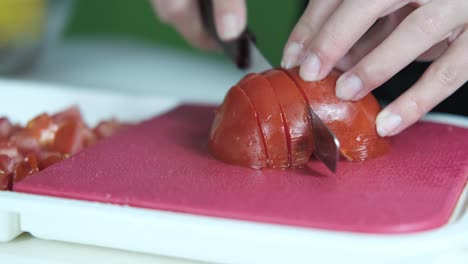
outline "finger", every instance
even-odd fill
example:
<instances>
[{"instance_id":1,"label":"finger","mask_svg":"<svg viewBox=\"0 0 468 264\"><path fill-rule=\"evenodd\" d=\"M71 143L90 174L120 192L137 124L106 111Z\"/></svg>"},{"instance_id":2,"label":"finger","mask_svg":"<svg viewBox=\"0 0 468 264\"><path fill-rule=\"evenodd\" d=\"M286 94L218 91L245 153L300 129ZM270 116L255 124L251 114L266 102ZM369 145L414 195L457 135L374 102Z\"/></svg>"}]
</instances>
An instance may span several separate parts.
<instances>
[{"instance_id":1,"label":"finger","mask_svg":"<svg viewBox=\"0 0 468 264\"><path fill-rule=\"evenodd\" d=\"M195 47L202 49L215 49L217 46L214 41L203 28L196 1L190 0L178 0L174 1L160 0L152 0L153 5L156 12L162 21L173 25L180 34Z\"/></svg>"},{"instance_id":2,"label":"finger","mask_svg":"<svg viewBox=\"0 0 468 264\"><path fill-rule=\"evenodd\" d=\"M432 64L417 83L410 89L385 108L377 117L376 123L378 132L380 136L392 136L397 134L414 123L439 103L449 96L465 83L468 79L468 54L465 49L468 45L468 33L465 31L450 47L441 57Z\"/></svg>"},{"instance_id":3,"label":"finger","mask_svg":"<svg viewBox=\"0 0 468 264\"><path fill-rule=\"evenodd\" d=\"M409 6L406 6L391 14L387 16L380 18L371 28L350 50L345 56L338 61L335 67L343 71L347 71L379 45L390 35L401 22L405 18L415 9Z\"/></svg>"},{"instance_id":4,"label":"finger","mask_svg":"<svg viewBox=\"0 0 468 264\"><path fill-rule=\"evenodd\" d=\"M447 34L447 35L445 39L432 47L417 58L417 61L432 61L436 59L442 55L448 47L452 41L453 42L463 31L465 26L461 26Z\"/></svg>"},{"instance_id":5,"label":"finger","mask_svg":"<svg viewBox=\"0 0 468 264\"><path fill-rule=\"evenodd\" d=\"M310 0L306 9L291 33L283 52L283 57L281 63L281 67L288 69L299 65L303 59L305 52L304 47L304 43L308 43L310 39L312 39L320 29L327 19L336 9L343 0L331 0L327 1L315 0Z\"/></svg>"},{"instance_id":6,"label":"finger","mask_svg":"<svg viewBox=\"0 0 468 264\"><path fill-rule=\"evenodd\" d=\"M215 16L216 25L218 34L221 39L226 41L234 39L240 35L246 26L246 9L245 0L232 0L228 1L224 0L213 0Z\"/></svg>"},{"instance_id":7,"label":"finger","mask_svg":"<svg viewBox=\"0 0 468 264\"><path fill-rule=\"evenodd\" d=\"M358 100L386 81L434 45L440 41L453 29L463 22L463 12L458 12L452 5L442 1L443 4L438 4L434 1L417 9L404 19L391 35L376 48L359 62L350 70L341 76L337 82L336 95L343 100Z\"/></svg>"},{"instance_id":8,"label":"finger","mask_svg":"<svg viewBox=\"0 0 468 264\"><path fill-rule=\"evenodd\" d=\"M340 5L328 20L322 27L316 36L307 44L308 48L308 53L306 59L301 63L300 74L303 79L307 81L316 81L325 77L333 67L339 59L343 57L349 50L366 32L375 22L386 9L398 0L380 1L356 0L354 1L343 1Z\"/></svg>"}]
</instances>

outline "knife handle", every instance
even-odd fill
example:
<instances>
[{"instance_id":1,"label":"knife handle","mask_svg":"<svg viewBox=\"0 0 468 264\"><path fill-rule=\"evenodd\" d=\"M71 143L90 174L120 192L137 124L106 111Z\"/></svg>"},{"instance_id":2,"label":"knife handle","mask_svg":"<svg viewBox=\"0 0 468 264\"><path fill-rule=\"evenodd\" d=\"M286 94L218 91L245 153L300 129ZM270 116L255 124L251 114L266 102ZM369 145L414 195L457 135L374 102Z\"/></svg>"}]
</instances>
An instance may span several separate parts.
<instances>
[{"instance_id":1,"label":"knife handle","mask_svg":"<svg viewBox=\"0 0 468 264\"><path fill-rule=\"evenodd\" d=\"M250 47L249 42L254 41L255 43L255 38L248 28L242 32L238 38L228 42L222 41L219 37L217 33L215 20L214 15L214 9L212 0L198 0L199 9L203 25L210 35L215 39L218 44L229 57L236 65L239 69L247 69L250 65Z\"/></svg>"}]
</instances>

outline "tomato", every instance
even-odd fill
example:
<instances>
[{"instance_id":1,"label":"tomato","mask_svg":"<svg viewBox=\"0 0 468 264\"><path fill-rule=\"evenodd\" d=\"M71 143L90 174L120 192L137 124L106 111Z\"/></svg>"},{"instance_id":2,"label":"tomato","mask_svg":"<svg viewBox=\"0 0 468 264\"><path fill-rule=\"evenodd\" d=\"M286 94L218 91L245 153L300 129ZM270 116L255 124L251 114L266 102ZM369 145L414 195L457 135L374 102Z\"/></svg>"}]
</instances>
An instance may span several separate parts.
<instances>
[{"instance_id":1,"label":"tomato","mask_svg":"<svg viewBox=\"0 0 468 264\"><path fill-rule=\"evenodd\" d=\"M251 102L255 111L257 112L259 125L261 129L261 137L265 144L268 166L274 168L285 168L289 167L289 159L288 148L286 140L286 133L282 116L281 108L277 97L269 82L262 75L252 74L249 79L239 83L239 85L246 94Z\"/></svg>"},{"instance_id":2,"label":"tomato","mask_svg":"<svg viewBox=\"0 0 468 264\"><path fill-rule=\"evenodd\" d=\"M210 145L209 143L210 152L217 158L228 163L247 166L254 168L261 168L267 166L267 157L259 125L257 121L257 115L249 99L245 93L239 86L234 86L228 93L222 105L215 111L215 116L210 134Z\"/></svg>"},{"instance_id":3,"label":"tomato","mask_svg":"<svg viewBox=\"0 0 468 264\"><path fill-rule=\"evenodd\" d=\"M309 103L314 111L327 126L334 132L341 144L341 153L347 160L354 161L364 160L382 155L389 150L389 144L388 139L380 137L377 133L375 122L377 114L380 112L381 108L374 96L370 94L358 101L342 101L335 96L335 85L337 80L340 75L339 71L333 71L323 80L316 82L309 82L303 81L299 75L298 68L286 72L296 83L299 88L303 91Z\"/></svg>"},{"instance_id":4,"label":"tomato","mask_svg":"<svg viewBox=\"0 0 468 264\"><path fill-rule=\"evenodd\" d=\"M350 161L360 161L379 156L387 152L389 148L389 139L378 137L375 125L375 119L381 108L376 99L371 94L356 102L342 101L335 96L335 85L340 73L334 70L324 80L316 82L306 82L301 79L298 73L298 68L289 70L279 69L269 70L260 74L250 74L240 80L238 85L231 89L226 96L216 115L212 126L210 142L210 151L213 156L228 163L257 168L271 167L276 168L285 168L287 163L291 167L300 167L309 160L314 149L313 135L308 108L309 104L325 124L334 132L341 144L341 155ZM238 91L240 87L246 93L247 99ZM289 163L285 162L285 145ZM280 163L268 162L273 157ZM263 162L265 154L267 162ZM284 144L282 138L286 139Z\"/></svg>"},{"instance_id":5,"label":"tomato","mask_svg":"<svg viewBox=\"0 0 468 264\"><path fill-rule=\"evenodd\" d=\"M313 138L311 132L311 126L305 101L302 95L296 87L295 83L284 73L278 70L271 70L264 73L264 75L272 85L280 103L284 115L285 123L288 133L288 139L290 148L291 166L294 167L299 167L308 161L313 151Z\"/></svg>"}]
</instances>

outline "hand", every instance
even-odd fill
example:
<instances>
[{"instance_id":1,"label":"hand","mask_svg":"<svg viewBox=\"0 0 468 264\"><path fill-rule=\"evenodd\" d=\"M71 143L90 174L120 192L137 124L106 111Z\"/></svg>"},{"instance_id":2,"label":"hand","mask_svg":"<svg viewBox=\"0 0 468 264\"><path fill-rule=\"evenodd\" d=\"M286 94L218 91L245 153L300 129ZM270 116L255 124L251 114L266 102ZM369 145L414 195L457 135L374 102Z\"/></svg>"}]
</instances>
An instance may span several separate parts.
<instances>
[{"instance_id":1,"label":"hand","mask_svg":"<svg viewBox=\"0 0 468 264\"><path fill-rule=\"evenodd\" d=\"M172 25L194 46L203 49L216 49L216 44L204 29L200 18L197 0L152 0L155 10L161 20ZM226 41L236 38L243 31L246 26L246 11L245 0L232 0L228 1L222 0L213 0L217 32L221 39Z\"/></svg>"},{"instance_id":2,"label":"hand","mask_svg":"<svg viewBox=\"0 0 468 264\"><path fill-rule=\"evenodd\" d=\"M400 132L415 122L427 112L462 86L468 79L468 0L423 0L415 1L393 0L384 1L362 0L331 0L327 1L311 0L308 7L293 31L285 48L282 64L285 68L301 65L300 73L302 78L309 81L315 81L324 78L334 66L346 72L337 80L336 95L343 100L358 100L385 82L414 60L435 60L415 85L386 107L377 117L377 131L382 136L392 136Z\"/></svg>"}]
</instances>

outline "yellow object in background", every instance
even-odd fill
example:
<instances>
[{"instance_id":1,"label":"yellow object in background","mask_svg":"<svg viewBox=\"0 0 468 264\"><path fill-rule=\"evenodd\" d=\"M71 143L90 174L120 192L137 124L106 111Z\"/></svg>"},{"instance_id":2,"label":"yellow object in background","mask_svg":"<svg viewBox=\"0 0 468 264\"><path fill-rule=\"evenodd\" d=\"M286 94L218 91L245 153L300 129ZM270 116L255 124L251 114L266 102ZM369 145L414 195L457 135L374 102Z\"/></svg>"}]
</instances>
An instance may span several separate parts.
<instances>
[{"instance_id":1,"label":"yellow object in background","mask_svg":"<svg viewBox=\"0 0 468 264\"><path fill-rule=\"evenodd\" d=\"M0 48L7 46L25 44L37 41L41 36L44 29L44 24L46 8L46 0L0 0Z\"/></svg>"}]
</instances>

